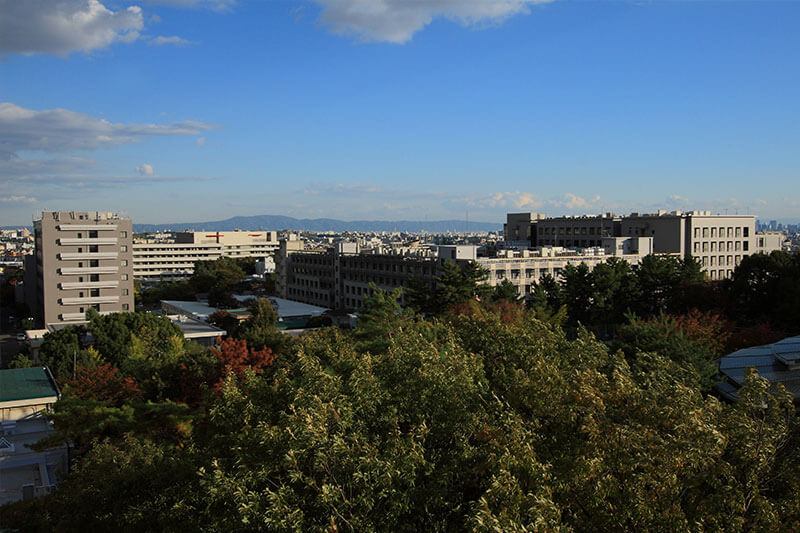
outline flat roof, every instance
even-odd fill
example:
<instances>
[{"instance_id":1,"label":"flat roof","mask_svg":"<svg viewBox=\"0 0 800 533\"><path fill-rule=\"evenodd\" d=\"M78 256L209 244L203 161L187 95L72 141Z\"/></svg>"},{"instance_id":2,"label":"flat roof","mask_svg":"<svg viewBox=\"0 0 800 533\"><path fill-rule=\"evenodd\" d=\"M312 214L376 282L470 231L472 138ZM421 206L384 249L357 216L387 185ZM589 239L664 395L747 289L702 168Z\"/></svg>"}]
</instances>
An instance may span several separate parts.
<instances>
[{"instance_id":1,"label":"flat roof","mask_svg":"<svg viewBox=\"0 0 800 533\"><path fill-rule=\"evenodd\" d=\"M206 318L218 310L217 309L206 304L206 303L195 301L185 301L161 300L161 304L166 304L175 308L183 310L190 314L196 315L197 317Z\"/></svg>"},{"instance_id":2,"label":"flat roof","mask_svg":"<svg viewBox=\"0 0 800 533\"><path fill-rule=\"evenodd\" d=\"M52 380L46 367L29 367L31 368L10 369L0 370L0 402L6 402L57 396L58 392Z\"/></svg>"},{"instance_id":3,"label":"flat roof","mask_svg":"<svg viewBox=\"0 0 800 533\"><path fill-rule=\"evenodd\" d=\"M326 308L286 299L269 296L268 298L276 309L279 319L284 320L293 318L318 316L330 310ZM217 309L201 302L193 301L185 301L161 300L161 303L195 316L204 319L214 313ZM243 302L249 299L257 299L257 296L233 295L238 301ZM232 314L236 311L249 313L248 309L225 309Z\"/></svg>"},{"instance_id":4,"label":"flat roof","mask_svg":"<svg viewBox=\"0 0 800 533\"><path fill-rule=\"evenodd\" d=\"M285 318L311 316L317 316L322 314L329 310L329 309L304 303L286 299L274 297L268 297L275 307L277 303L277 310L279 318Z\"/></svg>"},{"instance_id":5,"label":"flat roof","mask_svg":"<svg viewBox=\"0 0 800 533\"><path fill-rule=\"evenodd\" d=\"M209 337L223 336L228 333L224 330L216 327L208 323L192 317L184 315L168 315L168 317L182 332L186 339Z\"/></svg>"}]
</instances>

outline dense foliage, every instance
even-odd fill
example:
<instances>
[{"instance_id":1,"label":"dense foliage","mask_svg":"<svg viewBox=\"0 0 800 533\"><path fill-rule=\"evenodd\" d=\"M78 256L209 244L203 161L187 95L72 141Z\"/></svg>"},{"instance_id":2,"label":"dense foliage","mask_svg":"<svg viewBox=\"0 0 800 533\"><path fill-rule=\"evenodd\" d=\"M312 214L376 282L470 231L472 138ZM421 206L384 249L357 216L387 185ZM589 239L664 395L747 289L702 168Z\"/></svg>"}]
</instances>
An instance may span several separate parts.
<instances>
[{"instance_id":1,"label":"dense foliage","mask_svg":"<svg viewBox=\"0 0 800 533\"><path fill-rule=\"evenodd\" d=\"M621 350L612 349L581 328L573 340L558 325L564 318L502 299L460 300L432 320L399 308L396 295L375 291L352 333L329 328L283 344L274 358L268 347L267 308L245 329L258 346L231 340L210 353L218 363L205 367L203 358L172 341L164 329L128 352L127 358L150 363L152 374L111 370L101 365L122 356L102 354L94 372L81 372L68 386L54 416L57 429L74 427L70 437L81 449L74 468L53 495L0 508L0 524L25 531L186 530L231 531L645 531L723 530L797 531L800 527L800 429L790 395L751 374L736 405L727 405L701 392L704 376L684 349L689 342L713 353L722 344L706 340L705 317L644 320L631 324L646 331L621 337ZM177 385L193 378L206 393L200 397L180 399ZM71 402L83 402L84 409L65 416Z\"/></svg>"}]
</instances>

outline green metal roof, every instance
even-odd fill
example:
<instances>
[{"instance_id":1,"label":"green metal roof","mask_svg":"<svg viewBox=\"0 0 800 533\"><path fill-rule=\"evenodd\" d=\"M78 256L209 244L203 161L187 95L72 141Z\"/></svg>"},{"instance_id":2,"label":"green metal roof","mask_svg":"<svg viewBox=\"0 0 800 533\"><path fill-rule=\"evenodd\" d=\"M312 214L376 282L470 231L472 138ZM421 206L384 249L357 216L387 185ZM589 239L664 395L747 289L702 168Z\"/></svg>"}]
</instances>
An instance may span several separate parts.
<instances>
[{"instance_id":1,"label":"green metal roof","mask_svg":"<svg viewBox=\"0 0 800 533\"><path fill-rule=\"evenodd\" d=\"M58 392L50 378L49 373L45 367L30 367L32 368L10 369L0 370L0 402L12 401L57 396Z\"/></svg>"}]
</instances>

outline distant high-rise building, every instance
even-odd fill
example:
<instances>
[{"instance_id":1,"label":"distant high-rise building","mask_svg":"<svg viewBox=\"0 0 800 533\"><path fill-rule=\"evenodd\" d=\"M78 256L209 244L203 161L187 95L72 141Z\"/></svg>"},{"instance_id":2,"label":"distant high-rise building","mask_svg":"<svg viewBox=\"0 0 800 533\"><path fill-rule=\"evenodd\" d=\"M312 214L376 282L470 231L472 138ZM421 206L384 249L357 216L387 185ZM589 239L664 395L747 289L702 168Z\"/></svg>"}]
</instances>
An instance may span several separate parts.
<instances>
[{"instance_id":1,"label":"distant high-rise building","mask_svg":"<svg viewBox=\"0 0 800 533\"><path fill-rule=\"evenodd\" d=\"M132 221L109 212L43 212L41 219L34 221L35 253L27 258L25 284L28 303L36 318L47 327L84 322L87 309L93 308L102 314L132 311L134 306L133 292Z\"/></svg>"}]
</instances>

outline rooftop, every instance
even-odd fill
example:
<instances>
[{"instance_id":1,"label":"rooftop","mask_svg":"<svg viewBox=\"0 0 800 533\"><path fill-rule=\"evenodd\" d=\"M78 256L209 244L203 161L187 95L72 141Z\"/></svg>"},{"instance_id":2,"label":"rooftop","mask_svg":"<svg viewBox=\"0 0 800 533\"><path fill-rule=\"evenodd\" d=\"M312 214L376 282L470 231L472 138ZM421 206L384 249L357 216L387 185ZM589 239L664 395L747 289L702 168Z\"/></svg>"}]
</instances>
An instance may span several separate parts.
<instances>
[{"instance_id":1,"label":"rooftop","mask_svg":"<svg viewBox=\"0 0 800 533\"><path fill-rule=\"evenodd\" d=\"M59 392L47 367L30 367L32 368L10 369L0 370L0 402L8 402L57 396Z\"/></svg>"},{"instance_id":2,"label":"rooftop","mask_svg":"<svg viewBox=\"0 0 800 533\"><path fill-rule=\"evenodd\" d=\"M725 397L734 401L738 400L738 390L744 383L746 373L749 368L754 368L760 376L766 378L773 385L780 383L791 393L796 400L800 399L800 336L787 338L772 344L745 348L732 353L721 358L719 362L719 371L726 379L717 386L717 390Z\"/></svg>"}]
</instances>

